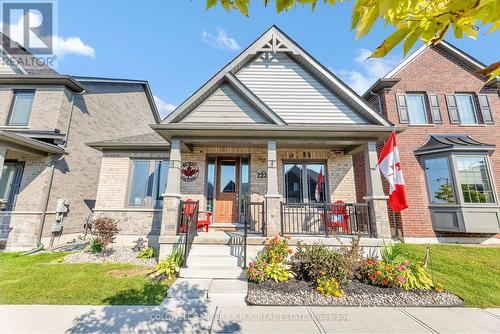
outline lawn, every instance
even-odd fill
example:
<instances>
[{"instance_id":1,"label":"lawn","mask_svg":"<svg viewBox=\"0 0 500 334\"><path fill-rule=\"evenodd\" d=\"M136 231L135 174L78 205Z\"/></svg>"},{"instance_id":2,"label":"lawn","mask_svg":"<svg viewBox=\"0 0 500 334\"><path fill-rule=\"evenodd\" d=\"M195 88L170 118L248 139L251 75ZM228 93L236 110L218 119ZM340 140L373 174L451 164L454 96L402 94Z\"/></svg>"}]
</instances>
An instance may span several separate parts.
<instances>
[{"instance_id":1,"label":"lawn","mask_svg":"<svg viewBox=\"0 0 500 334\"><path fill-rule=\"evenodd\" d=\"M126 264L49 264L50 262L61 261L66 254L62 253L52 254L42 254L30 256L23 256L13 253L0 253L0 304L79 304L102 305L157 305L161 303L168 287L172 282L166 282L160 283L152 281L145 276L150 269Z\"/></svg>"},{"instance_id":2,"label":"lawn","mask_svg":"<svg viewBox=\"0 0 500 334\"><path fill-rule=\"evenodd\" d=\"M437 281L441 283L445 289L454 293L463 299L467 307L500 307L500 248L472 246L444 245L430 245L431 255L429 263L429 268ZM404 256L409 259L422 260L425 253L426 245L417 245L403 244Z\"/></svg>"}]
</instances>

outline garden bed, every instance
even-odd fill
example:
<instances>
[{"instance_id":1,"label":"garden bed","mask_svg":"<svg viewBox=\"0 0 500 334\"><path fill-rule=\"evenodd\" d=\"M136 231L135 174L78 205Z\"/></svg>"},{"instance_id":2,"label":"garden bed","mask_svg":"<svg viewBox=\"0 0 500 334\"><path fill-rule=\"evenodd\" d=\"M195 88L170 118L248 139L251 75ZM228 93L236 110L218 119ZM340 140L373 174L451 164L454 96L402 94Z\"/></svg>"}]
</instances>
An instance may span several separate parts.
<instances>
[{"instance_id":1,"label":"garden bed","mask_svg":"<svg viewBox=\"0 0 500 334\"><path fill-rule=\"evenodd\" d=\"M101 253L94 254L84 250L65 256L64 263L116 263L129 264L149 267L153 267L157 264L157 260L155 258L149 259L145 259L137 258L138 253L133 251L130 247L125 247L113 245Z\"/></svg>"},{"instance_id":2,"label":"garden bed","mask_svg":"<svg viewBox=\"0 0 500 334\"><path fill-rule=\"evenodd\" d=\"M290 306L294 305L311 306L372 306L403 307L434 307L438 306L445 307L464 306L463 300L451 293L447 292L438 292L434 290L422 291L418 290L406 291L400 288L384 288L366 284L356 280L347 283L343 288L345 295L341 298L326 296L316 291L312 283L300 280L290 280L285 282L275 283L272 279L258 284L249 282L247 299L247 303L251 305L277 305Z\"/></svg>"}]
</instances>

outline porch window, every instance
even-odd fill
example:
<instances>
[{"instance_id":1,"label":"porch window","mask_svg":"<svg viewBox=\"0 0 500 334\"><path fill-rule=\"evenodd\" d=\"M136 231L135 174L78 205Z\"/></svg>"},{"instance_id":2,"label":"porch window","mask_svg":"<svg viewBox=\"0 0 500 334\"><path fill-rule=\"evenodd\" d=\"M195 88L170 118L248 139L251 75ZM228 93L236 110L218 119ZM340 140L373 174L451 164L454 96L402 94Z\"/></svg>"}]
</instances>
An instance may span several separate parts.
<instances>
[{"instance_id":1,"label":"porch window","mask_svg":"<svg viewBox=\"0 0 500 334\"><path fill-rule=\"evenodd\" d=\"M284 163L284 192L285 198L288 203L300 203L307 202L312 203L319 202L327 202L325 177L326 169L325 164L323 163L295 162L297 163ZM320 180L320 175L322 175L323 179L318 188L318 180ZM319 199L316 195L318 189Z\"/></svg>"},{"instance_id":2,"label":"porch window","mask_svg":"<svg viewBox=\"0 0 500 334\"><path fill-rule=\"evenodd\" d=\"M466 203L494 203L494 199L489 172L487 167L486 156L456 156L456 160L458 172L460 188L462 192L464 201Z\"/></svg>"},{"instance_id":3,"label":"porch window","mask_svg":"<svg viewBox=\"0 0 500 334\"><path fill-rule=\"evenodd\" d=\"M19 162L5 162L3 168L0 180L0 197L4 202L5 204L2 210L7 211L12 211L15 205L16 198L19 191L24 167L24 164Z\"/></svg>"},{"instance_id":4,"label":"porch window","mask_svg":"<svg viewBox=\"0 0 500 334\"><path fill-rule=\"evenodd\" d=\"M163 203L162 195L165 191L167 182L168 172L168 160L133 160L128 203L130 206L143 207L147 207L151 206L156 207L161 207Z\"/></svg>"},{"instance_id":5,"label":"porch window","mask_svg":"<svg viewBox=\"0 0 500 334\"><path fill-rule=\"evenodd\" d=\"M25 126L29 124L29 120L33 102L35 91L33 90L15 90L14 93L14 98L10 115L8 125L19 126Z\"/></svg>"}]
</instances>

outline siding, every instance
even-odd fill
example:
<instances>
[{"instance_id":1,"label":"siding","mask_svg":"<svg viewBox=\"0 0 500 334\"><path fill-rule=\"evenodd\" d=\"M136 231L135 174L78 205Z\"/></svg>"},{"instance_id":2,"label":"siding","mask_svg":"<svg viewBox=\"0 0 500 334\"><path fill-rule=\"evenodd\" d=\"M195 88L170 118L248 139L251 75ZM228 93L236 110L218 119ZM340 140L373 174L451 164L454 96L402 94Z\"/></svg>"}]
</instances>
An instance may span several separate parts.
<instances>
[{"instance_id":1,"label":"siding","mask_svg":"<svg viewBox=\"0 0 500 334\"><path fill-rule=\"evenodd\" d=\"M233 123L267 123L266 119L236 92L229 85L224 84L186 117L182 122L199 123L218 123L222 122Z\"/></svg>"},{"instance_id":2,"label":"siding","mask_svg":"<svg viewBox=\"0 0 500 334\"><path fill-rule=\"evenodd\" d=\"M285 54L281 52L274 53L264 52L244 67L236 76L265 103L288 123L338 123L349 124L366 122L336 96L317 80Z\"/></svg>"}]
</instances>

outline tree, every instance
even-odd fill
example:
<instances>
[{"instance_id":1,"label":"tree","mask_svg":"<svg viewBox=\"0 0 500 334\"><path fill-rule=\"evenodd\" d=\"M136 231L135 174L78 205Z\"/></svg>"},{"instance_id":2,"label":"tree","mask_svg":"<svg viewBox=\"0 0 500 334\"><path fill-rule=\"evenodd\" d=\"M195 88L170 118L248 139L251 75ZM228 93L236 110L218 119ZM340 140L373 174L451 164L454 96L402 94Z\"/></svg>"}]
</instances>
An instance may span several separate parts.
<instances>
[{"instance_id":1,"label":"tree","mask_svg":"<svg viewBox=\"0 0 500 334\"><path fill-rule=\"evenodd\" d=\"M403 42L403 51L405 56L419 38L425 43L434 45L440 43L448 31L452 30L456 38L461 38L465 35L476 40L480 30L488 28L487 33L491 33L500 28L500 0L355 0L352 16L351 29L356 29L356 38L362 37L368 33L378 19L382 20L385 24L393 26L396 30L384 40L373 52L370 57L374 58L383 57L397 45ZM233 9L248 17L250 0L206 0L207 10L220 3L228 12ZM276 9L278 13L288 10L299 4L310 4L313 11L319 0L276 0ZM497 62L478 72L484 75L490 75L490 80L500 75L500 62ZM325 4L334 5L338 2L345 2L345 0L323 0ZM270 0L262 0L265 6L269 6Z\"/></svg>"}]
</instances>

